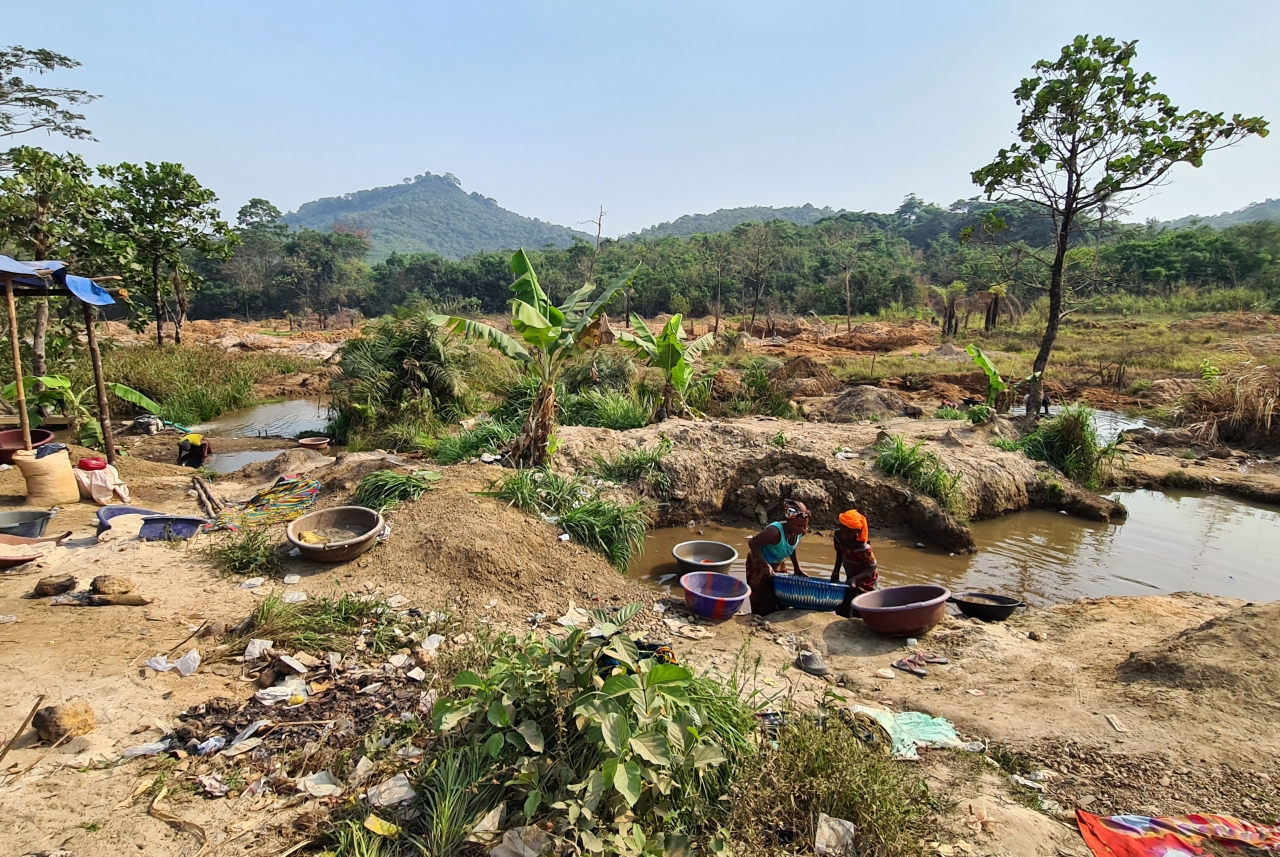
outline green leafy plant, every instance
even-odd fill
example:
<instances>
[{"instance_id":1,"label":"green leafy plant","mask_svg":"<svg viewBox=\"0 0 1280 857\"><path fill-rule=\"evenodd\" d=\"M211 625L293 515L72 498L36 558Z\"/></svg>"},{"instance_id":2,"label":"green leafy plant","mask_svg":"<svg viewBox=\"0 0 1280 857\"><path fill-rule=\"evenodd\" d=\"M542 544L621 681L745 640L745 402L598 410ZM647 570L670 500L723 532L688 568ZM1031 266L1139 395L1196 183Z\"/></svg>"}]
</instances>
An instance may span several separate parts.
<instances>
[{"instance_id":1,"label":"green leafy plant","mask_svg":"<svg viewBox=\"0 0 1280 857\"><path fill-rule=\"evenodd\" d=\"M495 454L507 446L517 435L520 429L520 422L518 418L508 421L495 420L480 423L473 429L463 431L456 435L443 435L435 439L432 449L437 461L446 465L469 460L485 452Z\"/></svg>"},{"instance_id":2,"label":"green leafy plant","mask_svg":"<svg viewBox=\"0 0 1280 857\"><path fill-rule=\"evenodd\" d=\"M938 408L935 412L934 417L938 419L961 420L966 419L965 413L954 407L945 405Z\"/></svg>"},{"instance_id":3,"label":"green leafy plant","mask_svg":"<svg viewBox=\"0 0 1280 857\"><path fill-rule=\"evenodd\" d=\"M975 344L970 344L965 349L978 367L983 370L987 378L986 404L993 407L999 394L1007 390L1008 386L989 357Z\"/></svg>"},{"instance_id":4,"label":"green leafy plant","mask_svg":"<svg viewBox=\"0 0 1280 857\"><path fill-rule=\"evenodd\" d=\"M512 255L511 268L517 279L512 284L512 324L519 339L486 324L459 316L435 316L432 322L446 326L465 337L482 341L525 368L537 380L538 390L510 452L511 460L540 466L554 451L557 381L567 361L598 345L601 339L601 315L606 304L630 281L638 266L626 272L593 300L588 300L596 287L589 282L575 291L557 308L542 290L532 264L522 249Z\"/></svg>"},{"instance_id":5,"label":"green leafy plant","mask_svg":"<svg viewBox=\"0 0 1280 857\"><path fill-rule=\"evenodd\" d=\"M778 448L785 448L788 444L788 439L782 431L780 431L769 440L770 444Z\"/></svg>"},{"instance_id":6,"label":"green leafy plant","mask_svg":"<svg viewBox=\"0 0 1280 857\"><path fill-rule=\"evenodd\" d=\"M734 767L749 750L750 711L734 693L711 689L687 667L648 656L622 627L642 609L632 603L613 613L603 610L588 611L595 627L590 634L576 627L564 637L501 637L497 655L485 671L460 671L453 681L453 695L438 700L433 712L435 728L453 741L475 748L490 759L490 768L510 771L506 782L528 823L549 823L584 852L622 855L661 854L714 836Z\"/></svg>"},{"instance_id":7,"label":"green leafy plant","mask_svg":"<svg viewBox=\"0 0 1280 857\"><path fill-rule=\"evenodd\" d=\"M1102 478L1106 465L1119 457L1117 442L1102 443L1094 425L1092 409L1084 405L1066 407L1057 415L1040 423L1036 430L1017 441L1006 441L998 445L1003 449L1022 451L1027 457L1048 463L1070 478L1088 487L1096 487Z\"/></svg>"},{"instance_id":8,"label":"green leafy plant","mask_svg":"<svg viewBox=\"0 0 1280 857\"><path fill-rule=\"evenodd\" d=\"M875 448L878 454L876 465L880 470L903 479L915 489L935 500L945 508L954 512L960 510L961 498L958 487L962 474L949 472L935 453L923 450L924 440L909 445L902 434L883 439Z\"/></svg>"},{"instance_id":9,"label":"green leafy plant","mask_svg":"<svg viewBox=\"0 0 1280 857\"><path fill-rule=\"evenodd\" d=\"M442 477L439 472L422 470L407 474L389 470L371 472L360 480L353 496L357 504L381 512L396 509L402 502L416 500L432 487L432 483L439 481Z\"/></svg>"},{"instance_id":10,"label":"green leafy plant","mask_svg":"<svg viewBox=\"0 0 1280 857\"><path fill-rule=\"evenodd\" d=\"M983 404L976 404L969 407L965 413L965 417L972 425L981 425L991 420L995 414L995 410L991 406Z\"/></svg>"},{"instance_id":11,"label":"green leafy plant","mask_svg":"<svg viewBox=\"0 0 1280 857\"><path fill-rule=\"evenodd\" d=\"M98 448L103 443L101 423L89 404L96 404L96 390L92 387L86 387L77 392L68 378L62 375L24 376L23 386L30 424L36 428L44 422L40 410L48 408L56 408L69 418L71 431L78 430L81 445ZM107 382L106 388L121 399L153 414L158 414L162 407L143 394L122 384ZM8 401L16 400L16 382L9 382L0 393Z\"/></svg>"},{"instance_id":12,"label":"green leafy plant","mask_svg":"<svg viewBox=\"0 0 1280 857\"><path fill-rule=\"evenodd\" d=\"M687 344L680 313L672 316L656 336L639 316L633 313L630 318L635 334L624 331L618 334L618 341L645 357L649 366L661 369L665 380L661 404L654 414L653 421L657 422L675 413L688 413L688 406L685 397L694 373L694 364L699 355L714 344L714 334L709 333Z\"/></svg>"},{"instance_id":13,"label":"green leafy plant","mask_svg":"<svg viewBox=\"0 0 1280 857\"><path fill-rule=\"evenodd\" d=\"M1211 384L1216 383L1218 377L1221 373L1220 369L1211 363L1207 358L1202 360L1200 367L1200 374L1202 381Z\"/></svg>"}]
</instances>

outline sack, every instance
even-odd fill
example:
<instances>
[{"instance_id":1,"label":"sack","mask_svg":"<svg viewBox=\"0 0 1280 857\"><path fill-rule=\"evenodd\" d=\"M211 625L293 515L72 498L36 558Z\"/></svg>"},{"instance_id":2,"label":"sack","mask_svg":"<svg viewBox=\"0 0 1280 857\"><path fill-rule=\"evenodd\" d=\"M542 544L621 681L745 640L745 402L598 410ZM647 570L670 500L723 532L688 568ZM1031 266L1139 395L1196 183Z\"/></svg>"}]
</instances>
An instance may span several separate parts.
<instances>
[{"instance_id":1,"label":"sack","mask_svg":"<svg viewBox=\"0 0 1280 857\"><path fill-rule=\"evenodd\" d=\"M13 462L20 470L26 482L27 492L27 505L48 508L59 504L76 503L80 498L80 490L70 461L69 452L65 450L37 459L35 451L19 450L13 454Z\"/></svg>"}]
</instances>

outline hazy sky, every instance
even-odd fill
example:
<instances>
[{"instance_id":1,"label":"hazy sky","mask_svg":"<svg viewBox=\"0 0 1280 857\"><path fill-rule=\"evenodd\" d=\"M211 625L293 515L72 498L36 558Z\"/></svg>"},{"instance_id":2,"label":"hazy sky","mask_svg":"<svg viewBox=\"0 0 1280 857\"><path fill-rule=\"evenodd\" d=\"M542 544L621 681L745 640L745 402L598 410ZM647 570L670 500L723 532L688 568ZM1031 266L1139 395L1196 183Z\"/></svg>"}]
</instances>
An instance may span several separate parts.
<instances>
[{"instance_id":1,"label":"hazy sky","mask_svg":"<svg viewBox=\"0 0 1280 857\"><path fill-rule=\"evenodd\" d=\"M1202 169L1178 168L1173 182L1134 210L1138 217L1214 214L1280 194L1280 84L1273 44L1280 35L1280 2L1273 0L1036 3L897 0L818 2L663 2L322 2L68 2L7 3L1 44L47 47L79 59L84 67L50 79L104 96L85 111L99 143L69 144L61 139L26 134L23 143L80 151L95 162L178 160L219 195L228 220L250 196L266 197L286 211L312 199L388 184L422 172L455 173L464 185L522 214L572 226L606 208L605 234L625 233L684 214L745 205L826 205L854 210L893 210L909 191L945 205L976 193L967 176L1010 140L1017 116L1010 92L1036 59L1051 57L1078 32L1140 39L1137 69L1151 71L1179 107L1262 115L1277 123L1278 133L1211 156Z\"/></svg>"}]
</instances>

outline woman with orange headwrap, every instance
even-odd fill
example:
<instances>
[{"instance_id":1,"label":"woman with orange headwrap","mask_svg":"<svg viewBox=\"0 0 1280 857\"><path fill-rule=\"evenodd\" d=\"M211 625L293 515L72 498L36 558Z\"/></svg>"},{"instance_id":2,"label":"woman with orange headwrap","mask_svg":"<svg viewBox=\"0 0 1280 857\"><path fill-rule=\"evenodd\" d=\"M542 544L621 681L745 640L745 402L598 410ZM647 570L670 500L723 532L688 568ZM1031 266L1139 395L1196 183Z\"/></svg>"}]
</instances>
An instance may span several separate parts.
<instances>
[{"instance_id":1,"label":"woman with orange headwrap","mask_svg":"<svg viewBox=\"0 0 1280 857\"><path fill-rule=\"evenodd\" d=\"M850 600L860 594L874 590L878 577L877 563L869 543L869 529L866 517L856 510L847 510L838 517L839 525L833 533L836 560L830 579L832 583L838 583L840 572L843 567L850 590Z\"/></svg>"}]
</instances>

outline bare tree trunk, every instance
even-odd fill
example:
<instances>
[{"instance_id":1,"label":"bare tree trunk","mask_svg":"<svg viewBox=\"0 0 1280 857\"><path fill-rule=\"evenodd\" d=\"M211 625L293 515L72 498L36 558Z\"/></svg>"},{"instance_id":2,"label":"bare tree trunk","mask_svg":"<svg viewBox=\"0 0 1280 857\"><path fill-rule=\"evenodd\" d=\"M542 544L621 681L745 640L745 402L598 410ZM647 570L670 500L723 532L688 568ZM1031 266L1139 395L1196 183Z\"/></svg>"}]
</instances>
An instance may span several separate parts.
<instances>
[{"instance_id":1,"label":"bare tree trunk","mask_svg":"<svg viewBox=\"0 0 1280 857\"><path fill-rule=\"evenodd\" d=\"M175 345L180 345L182 341L182 329L187 319L188 303L185 287L179 275L175 272L172 280L175 293L177 312L175 318L175 330L174 339Z\"/></svg>"},{"instance_id":2,"label":"bare tree trunk","mask_svg":"<svg viewBox=\"0 0 1280 857\"><path fill-rule=\"evenodd\" d=\"M40 376L47 374L46 345L49 316L49 304L47 298L40 298L37 302L34 322L32 347L33 357L33 371L35 375Z\"/></svg>"},{"instance_id":3,"label":"bare tree trunk","mask_svg":"<svg viewBox=\"0 0 1280 857\"><path fill-rule=\"evenodd\" d=\"M722 284L719 276L717 273L717 288L716 305L713 332L713 336L718 336L722 307L721 301L722 295Z\"/></svg>"},{"instance_id":4,"label":"bare tree trunk","mask_svg":"<svg viewBox=\"0 0 1280 857\"><path fill-rule=\"evenodd\" d=\"M1061 221L1050 278L1048 316L1045 330L1038 353L1033 363L1033 369L1036 379L1031 382L1029 392L1032 397L1032 402L1038 404L1043 397L1043 378L1059 329L1063 306L1063 287L1065 263L1073 212L1066 211Z\"/></svg>"},{"instance_id":5,"label":"bare tree trunk","mask_svg":"<svg viewBox=\"0 0 1280 857\"><path fill-rule=\"evenodd\" d=\"M851 287L850 283L851 277L851 270L846 270L845 277L846 309L846 318L847 332L851 332L852 328L851 315Z\"/></svg>"},{"instance_id":6,"label":"bare tree trunk","mask_svg":"<svg viewBox=\"0 0 1280 857\"><path fill-rule=\"evenodd\" d=\"M512 462L516 464L526 462L533 467L540 467L550 459L548 445L550 438L554 431L556 406L556 395L554 382L542 387L532 403L519 435L510 450L509 455Z\"/></svg>"}]
</instances>

